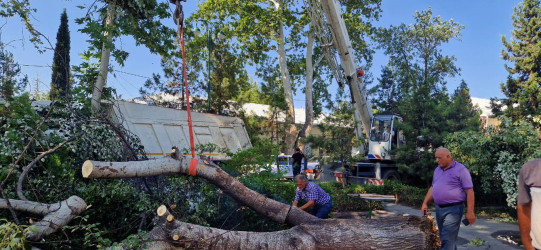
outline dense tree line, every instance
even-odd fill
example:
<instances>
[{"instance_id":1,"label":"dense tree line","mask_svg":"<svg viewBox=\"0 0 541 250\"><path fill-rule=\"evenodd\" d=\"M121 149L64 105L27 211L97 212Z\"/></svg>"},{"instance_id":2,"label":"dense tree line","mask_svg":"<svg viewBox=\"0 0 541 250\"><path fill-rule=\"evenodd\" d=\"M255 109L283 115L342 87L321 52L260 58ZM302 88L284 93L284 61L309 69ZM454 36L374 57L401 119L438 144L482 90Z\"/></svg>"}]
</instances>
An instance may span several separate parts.
<instances>
[{"instance_id":1,"label":"dense tree line","mask_svg":"<svg viewBox=\"0 0 541 250\"><path fill-rule=\"evenodd\" d=\"M379 29L375 38L379 46L390 58L388 64L383 68L379 82L372 90L372 101L380 112L398 113L405 119L401 127L407 139L405 147L399 148L397 154L399 158L399 168L412 184L428 183L431 179L431 173L434 166L433 159L433 150L444 145L442 140L447 134L463 130L479 130L479 111L472 105L467 85L464 80L450 97L446 86L448 77L453 77L459 74L459 69L456 65L456 59L452 56L445 55L441 46L453 39L459 38L463 26L451 20L445 21L439 16L434 16L431 8L414 14L415 23L409 25L405 24Z\"/></svg>"}]
</instances>

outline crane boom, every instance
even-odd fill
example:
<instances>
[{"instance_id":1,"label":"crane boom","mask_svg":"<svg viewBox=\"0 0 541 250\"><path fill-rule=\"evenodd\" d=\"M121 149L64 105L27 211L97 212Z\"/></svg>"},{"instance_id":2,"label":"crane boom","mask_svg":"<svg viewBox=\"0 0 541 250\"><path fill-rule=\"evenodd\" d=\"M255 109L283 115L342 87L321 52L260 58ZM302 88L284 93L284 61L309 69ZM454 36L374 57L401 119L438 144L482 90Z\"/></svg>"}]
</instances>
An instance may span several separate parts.
<instances>
[{"instance_id":1,"label":"crane boom","mask_svg":"<svg viewBox=\"0 0 541 250\"><path fill-rule=\"evenodd\" d=\"M306 0L305 5L316 28L316 34L321 44L328 44L331 40L325 34L325 24L328 24L332 35L332 46L326 46L329 48L335 48L339 55L343 70L351 91L352 101L355 111L356 120L361 123L357 125L357 135L360 140L362 136L360 126L363 127L367 139L370 129L372 116L372 112L364 91L361 85L363 80L357 77L357 66L355 62L354 52L352 48L351 43L342 14L339 3L335 0ZM331 58L330 63L331 68L333 68L333 72L337 71L336 63L333 63L334 56L326 56L327 59ZM320 10L324 11L327 21L323 20L323 15L320 14ZM334 73L336 78L340 82L341 78ZM326 53L330 53L329 49L326 49Z\"/></svg>"},{"instance_id":2,"label":"crane boom","mask_svg":"<svg viewBox=\"0 0 541 250\"><path fill-rule=\"evenodd\" d=\"M349 84L353 106L355 111L356 129L357 138L363 140L362 134L366 135L367 146L368 146L366 154L369 166L374 166L375 177L379 179L386 174L388 175L397 168L394 163L388 164L384 166L387 170L382 172L380 162L385 161L386 163L394 162L394 156L390 155L389 151L404 144L405 140L401 132L395 125L403 119L399 116L394 114L383 114L373 115L364 89L362 80L357 73L358 67L356 63L355 56L352 45L342 14L340 2L337 0L305 0L305 7L311 18L311 24L325 53L325 57L329 60L329 64L338 82L345 78ZM335 54L338 53L343 71L345 77L337 76L338 72L342 72L338 67Z\"/></svg>"}]
</instances>

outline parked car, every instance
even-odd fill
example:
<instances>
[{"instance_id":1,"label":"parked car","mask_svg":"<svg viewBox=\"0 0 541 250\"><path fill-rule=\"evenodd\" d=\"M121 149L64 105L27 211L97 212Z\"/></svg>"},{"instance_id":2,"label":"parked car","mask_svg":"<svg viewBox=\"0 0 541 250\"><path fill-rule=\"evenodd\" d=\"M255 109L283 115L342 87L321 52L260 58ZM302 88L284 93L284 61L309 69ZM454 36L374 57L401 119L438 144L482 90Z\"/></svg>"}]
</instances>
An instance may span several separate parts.
<instances>
[{"instance_id":1,"label":"parked car","mask_svg":"<svg viewBox=\"0 0 541 250\"><path fill-rule=\"evenodd\" d=\"M292 167L293 160L291 155L286 155L282 154L278 155L272 165L272 173L282 173L284 178L288 178L293 179L293 165ZM302 166L306 165L306 172L308 179L317 179L316 176L322 171L318 162L305 162L303 158L301 165ZM303 168L301 166L301 171Z\"/></svg>"}]
</instances>

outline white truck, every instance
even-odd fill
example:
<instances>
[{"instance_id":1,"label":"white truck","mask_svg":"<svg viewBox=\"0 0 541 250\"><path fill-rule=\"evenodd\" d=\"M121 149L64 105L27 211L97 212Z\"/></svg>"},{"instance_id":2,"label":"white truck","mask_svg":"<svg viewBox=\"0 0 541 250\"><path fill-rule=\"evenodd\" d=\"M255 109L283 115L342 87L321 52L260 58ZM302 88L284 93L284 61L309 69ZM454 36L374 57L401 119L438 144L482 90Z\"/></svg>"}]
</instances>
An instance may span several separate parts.
<instances>
[{"instance_id":1,"label":"white truck","mask_svg":"<svg viewBox=\"0 0 541 250\"><path fill-rule=\"evenodd\" d=\"M279 172L283 174L283 178L292 179L293 177L293 159L291 155L280 154L276 158L275 162L272 163L271 168L272 172L277 173ZM304 158L301 163L301 170L306 169L306 174L308 179L312 180L316 179L317 180L322 173L322 169L318 162L308 162Z\"/></svg>"},{"instance_id":2,"label":"white truck","mask_svg":"<svg viewBox=\"0 0 541 250\"><path fill-rule=\"evenodd\" d=\"M310 14L319 41L325 49L326 57L339 84L345 78L349 85L357 123L356 132L358 140L367 141L366 152L359 152L366 157L363 161L355 163L355 170L347 181L359 183L366 183L369 178L382 179L400 179L395 161L395 157L389 154L389 150L400 147L405 141L402 132L397 129L397 123L401 122L402 118L395 114L383 114L373 115L365 93L362 87L362 71L358 71L354 54L342 14L339 0L305 0L305 7ZM337 51L345 77L341 76L335 57ZM327 35L329 30L332 35L332 38Z\"/></svg>"},{"instance_id":3,"label":"white truck","mask_svg":"<svg viewBox=\"0 0 541 250\"><path fill-rule=\"evenodd\" d=\"M115 115L117 122L121 123L125 128L139 137L148 157L153 158L164 157L170 155L172 147L175 146L181 149L185 148L188 149L190 145L187 116L187 111L117 100L110 106ZM213 144L221 148L226 148L231 152L235 153L243 149L252 147L249 137L243 122L240 118L195 112L191 112L192 119L195 145ZM225 153L217 152L204 152L203 155L210 156L213 161L222 161L228 158Z\"/></svg>"}]
</instances>

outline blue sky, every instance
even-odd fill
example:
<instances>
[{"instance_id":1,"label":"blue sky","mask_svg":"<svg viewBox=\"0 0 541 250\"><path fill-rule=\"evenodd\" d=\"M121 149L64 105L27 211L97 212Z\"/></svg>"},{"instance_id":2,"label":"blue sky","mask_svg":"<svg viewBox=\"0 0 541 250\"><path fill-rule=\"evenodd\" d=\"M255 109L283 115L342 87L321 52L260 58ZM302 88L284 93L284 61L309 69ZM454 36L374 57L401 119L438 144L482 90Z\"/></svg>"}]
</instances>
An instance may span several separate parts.
<instances>
[{"instance_id":1,"label":"blue sky","mask_svg":"<svg viewBox=\"0 0 541 250\"><path fill-rule=\"evenodd\" d=\"M459 0L452 1L434 0L383 0L382 7L383 11L380 20L376 25L386 27L390 25L409 24L413 22L413 13L431 7L434 15L439 15L445 20L451 19L465 26L460 41L454 40L443 47L443 54L454 55L457 59L456 63L461 69L461 75L453 79L448 79L448 91L454 90L463 78L468 83L472 96L481 98L504 97L498 85L506 80L507 74L504 68L505 63L501 58L502 43L501 38L504 34L509 40L512 29L512 18L513 8L521 1L515 0L477 0L473 1ZM1 41L8 44L7 49L15 55L15 59L22 67L23 72L28 75L31 82L29 89L35 90L35 81L39 77L40 82L39 91L47 91L49 87L52 58L52 50L40 55L28 40L29 36L17 18L1 20ZM66 7L70 21L71 42L71 65L80 64L79 54L87 47L85 36L77 31L78 27L73 20L84 15L87 10L74 7L78 5L87 6L95 1L75 0L32 0L32 6L37 9L33 22L38 30L46 36L54 46L62 10ZM138 90L146 79L154 73L161 73L159 56L150 54L145 47L136 47L131 38L123 38L117 43L131 53L123 68L115 64L115 72L108 77L108 85L116 88L123 98L131 98L139 95ZM374 67L369 70L378 78L382 66L388 61L387 57L381 53L377 53L374 58ZM197 8L197 1L189 0L183 4L187 16ZM298 94L295 98L296 107L304 106L304 96ZM165 24L174 26L172 21Z\"/></svg>"}]
</instances>

